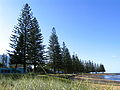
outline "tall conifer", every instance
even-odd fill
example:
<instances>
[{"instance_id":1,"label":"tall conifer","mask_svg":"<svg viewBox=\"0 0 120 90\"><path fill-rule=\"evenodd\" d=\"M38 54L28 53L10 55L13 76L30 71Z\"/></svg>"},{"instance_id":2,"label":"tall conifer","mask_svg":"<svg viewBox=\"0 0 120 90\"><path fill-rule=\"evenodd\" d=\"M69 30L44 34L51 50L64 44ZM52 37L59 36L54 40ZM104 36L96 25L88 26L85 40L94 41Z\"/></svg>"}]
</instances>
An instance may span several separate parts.
<instances>
[{"instance_id":1,"label":"tall conifer","mask_svg":"<svg viewBox=\"0 0 120 90\"><path fill-rule=\"evenodd\" d=\"M36 18L33 18L32 22L31 23L31 29L29 34L28 35L28 39L29 37L28 42L28 57L29 61L27 61L34 65L34 72L36 72L36 66L39 65L43 66L44 64L44 48L43 41L43 37L41 33L41 30L39 29L39 25Z\"/></svg>"},{"instance_id":2,"label":"tall conifer","mask_svg":"<svg viewBox=\"0 0 120 90\"><path fill-rule=\"evenodd\" d=\"M10 59L12 64L16 64L17 67L17 64L23 64L24 70L25 73L26 71L26 66L29 62L30 63L35 65L35 63L41 61L43 58L43 50L44 48L42 44L42 35L40 31L38 23L35 17L33 17L31 9L29 5L27 4L25 4L22 10L20 17L18 19L18 23L14 28L13 33L10 38L11 41L10 46L12 49L13 50L8 50L9 56L10 54Z\"/></svg>"},{"instance_id":3,"label":"tall conifer","mask_svg":"<svg viewBox=\"0 0 120 90\"><path fill-rule=\"evenodd\" d=\"M61 50L58 40L58 36L57 36L55 28L53 26L51 37L50 35L49 44L48 51L49 49L48 53L51 64L52 67L54 71L55 74L57 70L58 73L59 71L62 67L62 63L61 59L62 61Z\"/></svg>"},{"instance_id":4,"label":"tall conifer","mask_svg":"<svg viewBox=\"0 0 120 90\"><path fill-rule=\"evenodd\" d=\"M71 73L72 65L71 55L70 55L69 51L64 42L63 41L62 54L62 62L63 64L62 65L65 73Z\"/></svg>"}]
</instances>

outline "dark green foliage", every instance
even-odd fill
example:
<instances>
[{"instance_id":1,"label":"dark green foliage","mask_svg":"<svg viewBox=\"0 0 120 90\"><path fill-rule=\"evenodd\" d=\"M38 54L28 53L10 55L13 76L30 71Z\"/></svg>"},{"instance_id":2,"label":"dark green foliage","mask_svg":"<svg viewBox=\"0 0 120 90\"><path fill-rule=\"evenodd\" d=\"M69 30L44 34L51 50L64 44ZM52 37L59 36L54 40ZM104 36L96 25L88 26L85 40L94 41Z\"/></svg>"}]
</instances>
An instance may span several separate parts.
<instances>
[{"instance_id":1,"label":"dark green foliage","mask_svg":"<svg viewBox=\"0 0 120 90\"><path fill-rule=\"evenodd\" d=\"M91 63L91 72L95 72L95 66L93 60Z\"/></svg>"},{"instance_id":2,"label":"dark green foliage","mask_svg":"<svg viewBox=\"0 0 120 90\"><path fill-rule=\"evenodd\" d=\"M30 26L33 17L32 14L30 7L28 4L25 4L24 8L22 10L20 17L18 19L18 24L14 27L13 34L12 34L10 39L11 41L10 46L13 50L12 51L8 51L8 52L10 56L11 64L23 64L24 68L24 73L26 70L26 63L28 56L27 58L28 52L27 54L28 48L28 44L27 46L28 42L28 34L31 29L31 24Z\"/></svg>"},{"instance_id":3,"label":"dark green foliage","mask_svg":"<svg viewBox=\"0 0 120 90\"><path fill-rule=\"evenodd\" d=\"M23 42L24 42L23 39L23 35L22 33L18 39L16 47L13 52L13 53L8 54L10 55L11 64L16 64L16 68L17 66L17 64L23 64L24 60L24 55L23 51L24 53Z\"/></svg>"},{"instance_id":4,"label":"dark green foliage","mask_svg":"<svg viewBox=\"0 0 120 90\"><path fill-rule=\"evenodd\" d=\"M85 68L84 70L84 65L83 61L79 60L79 71L80 73L84 72Z\"/></svg>"},{"instance_id":5,"label":"dark green foliage","mask_svg":"<svg viewBox=\"0 0 120 90\"><path fill-rule=\"evenodd\" d=\"M37 18L33 18L31 25L32 28L31 29L29 34L28 35L28 39L29 37L28 42L29 42L28 45L28 61L29 59L28 63L32 63L34 66L34 70L36 73L36 66L39 65L44 65L44 60L43 62L44 58L44 54L43 56L44 52L44 45L42 44L43 42L43 38L41 33L41 29L40 31L38 23L36 19Z\"/></svg>"},{"instance_id":6,"label":"dark green foliage","mask_svg":"<svg viewBox=\"0 0 120 90\"><path fill-rule=\"evenodd\" d=\"M87 63L87 60L84 64L84 68L85 68L84 72L88 73L93 72L97 73L100 72L105 72L105 69L103 64L97 64L92 61L91 63L90 59Z\"/></svg>"},{"instance_id":7,"label":"dark green foliage","mask_svg":"<svg viewBox=\"0 0 120 90\"><path fill-rule=\"evenodd\" d=\"M78 61L78 57L77 59L75 55L72 55L72 64L73 70L72 68L73 72L73 73L77 73L79 68L78 67L79 62Z\"/></svg>"},{"instance_id":8,"label":"dark green foliage","mask_svg":"<svg viewBox=\"0 0 120 90\"><path fill-rule=\"evenodd\" d=\"M10 46L12 49L12 51L8 51L8 52L10 56L11 65L12 64L16 64L16 68L17 66L17 64L23 64L24 69L24 73L26 70L26 65L29 64L33 64L36 68L36 65L45 63L43 62L44 46L43 44L42 46L43 40L42 42L43 38L41 33L41 29L40 31L38 23L36 19L36 18L32 16L32 13L29 5L27 4L25 4L24 8L23 8L20 16L18 20L18 24L14 27L13 33L10 38L11 41Z\"/></svg>"},{"instance_id":9,"label":"dark green foliage","mask_svg":"<svg viewBox=\"0 0 120 90\"><path fill-rule=\"evenodd\" d=\"M53 27L52 31L52 35L51 35L49 40L49 44L48 51L49 49L48 53L51 65L51 66L54 71L55 74L56 72L57 70L59 73L59 71L62 67L62 63L61 59L62 61L61 50L58 40L58 36L57 36L55 28Z\"/></svg>"},{"instance_id":10,"label":"dark green foliage","mask_svg":"<svg viewBox=\"0 0 120 90\"><path fill-rule=\"evenodd\" d=\"M105 72L105 69L103 64L100 64L100 72Z\"/></svg>"},{"instance_id":11,"label":"dark green foliage","mask_svg":"<svg viewBox=\"0 0 120 90\"><path fill-rule=\"evenodd\" d=\"M49 62L46 62L45 64L45 59L44 55L45 51L44 51L43 38L37 19L34 17L33 16L29 5L27 4L25 4L23 8L20 16L18 19L18 23L14 28L13 33L10 38L11 43L10 44L11 50L8 50L8 53L10 57L10 63L12 64L16 64L16 69L18 64L22 64L24 68L24 73L26 70L26 66L30 64L33 65L34 65L34 72L39 71L46 72L47 69L50 72L59 73L59 71L61 71L65 73L81 73L86 72L84 73L97 72L105 72L105 69L103 64L100 64L100 65L90 61L83 61L79 59L77 55L72 55L72 58L69 51L64 42L63 43L63 47L61 48L59 43L58 40L58 36L57 36L55 28L53 27L51 36L50 37L49 42L48 53L48 57L46 56ZM44 66L45 68L45 69L43 68Z\"/></svg>"},{"instance_id":12,"label":"dark green foliage","mask_svg":"<svg viewBox=\"0 0 120 90\"><path fill-rule=\"evenodd\" d=\"M96 72L100 72L101 70L100 69L100 65L98 64L96 64L96 68L95 66Z\"/></svg>"},{"instance_id":13,"label":"dark green foliage","mask_svg":"<svg viewBox=\"0 0 120 90\"><path fill-rule=\"evenodd\" d=\"M66 47L64 42L63 41L62 54L62 66L65 74L66 73L72 73L72 61L71 56L67 47Z\"/></svg>"},{"instance_id":14,"label":"dark green foliage","mask_svg":"<svg viewBox=\"0 0 120 90\"><path fill-rule=\"evenodd\" d=\"M72 66L73 70L72 68L73 71L71 72L76 73L80 73L84 72L84 63L79 59L77 55L72 55Z\"/></svg>"},{"instance_id":15,"label":"dark green foliage","mask_svg":"<svg viewBox=\"0 0 120 90\"><path fill-rule=\"evenodd\" d=\"M90 61L85 61L85 62L79 59L77 55L73 54L71 59L71 56L68 49L63 41L63 46L61 51L62 57L62 66L61 70L65 73L87 73L94 72L92 73L97 72L95 73L99 72L103 72L104 71L104 67L101 63L100 65L95 63L94 62L89 60ZM52 62L47 65L49 65L53 67L54 65L53 61L49 60ZM53 46L55 45L50 45ZM57 68L56 66L55 68ZM55 59L55 56L54 57Z\"/></svg>"}]
</instances>

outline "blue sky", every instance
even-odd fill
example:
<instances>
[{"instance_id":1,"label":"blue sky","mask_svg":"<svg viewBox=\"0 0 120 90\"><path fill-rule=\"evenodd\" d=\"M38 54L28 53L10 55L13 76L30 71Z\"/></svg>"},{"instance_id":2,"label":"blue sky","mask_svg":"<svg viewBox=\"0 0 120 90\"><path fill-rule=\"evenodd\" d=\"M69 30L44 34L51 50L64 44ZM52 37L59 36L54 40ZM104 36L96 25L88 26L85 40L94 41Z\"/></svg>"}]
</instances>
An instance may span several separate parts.
<instances>
[{"instance_id":1,"label":"blue sky","mask_svg":"<svg viewBox=\"0 0 120 90\"><path fill-rule=\"evenodd\" d=\"M48 45L49 36L51 35L51 31L52 27L55 27L58 35L60 44L64 41L72 54L74 52L78 55L80 59L85 60L92 60L97 63L102 63L104 64L107 71L108 72L120 72L119 67L120 69L120 1L118 0L0 0L0 42L1 40L0 47L0 54L5 53L7 48L8 50L9 48L9 38L12 33L13 27L17 24L17 20L20 14L22 8L25 3L28 3L31 7L33 14L37 19L41 28L44 39L44 44Z\"/></svg>"}]
</instances>

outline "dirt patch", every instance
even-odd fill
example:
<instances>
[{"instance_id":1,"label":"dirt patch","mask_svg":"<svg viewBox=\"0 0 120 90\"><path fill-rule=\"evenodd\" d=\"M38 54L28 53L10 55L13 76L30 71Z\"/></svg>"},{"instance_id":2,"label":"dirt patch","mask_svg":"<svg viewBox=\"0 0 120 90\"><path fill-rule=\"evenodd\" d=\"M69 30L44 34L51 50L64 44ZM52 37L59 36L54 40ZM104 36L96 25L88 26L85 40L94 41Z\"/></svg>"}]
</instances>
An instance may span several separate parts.
<instances>
[{"instance_id":1,"label":"dirt patch","mask_svg":"<svg viewBox=\"0 0 120 90\"><path fill-rule=\"evenodd\" d=\"M114 75L112 74L84 74L82 75L77 75L72 78L72 79L77 80L86 80L91 81L95 83L109 83L116 84L120 86L120 82L111 80L107 80L99 76L104 75Z\"/></svg>"},{"instance_id":2,"label":"dirt patch","mask_svg":"<svg viewBox=\"0 0 120 90\"><path fill-rule=\"evenodd\" d=\"M104 90L104 88L108 87L108 90L109 90L109 88L112 88L112 90L120 90L120 82L117 81L108 80L104 79L104 78L100 77L101 75L113 75L113 74L83 74L83 75L76 75L72 78L73 80L82 80L82 81L87 81L88 83L91 83L93 87L95 86L95 87L100 87L101 88L101 90ZM116 75L115 73L114 75ZM110 90L111 90L111 89Z\"/></svg>"}]
</instances>

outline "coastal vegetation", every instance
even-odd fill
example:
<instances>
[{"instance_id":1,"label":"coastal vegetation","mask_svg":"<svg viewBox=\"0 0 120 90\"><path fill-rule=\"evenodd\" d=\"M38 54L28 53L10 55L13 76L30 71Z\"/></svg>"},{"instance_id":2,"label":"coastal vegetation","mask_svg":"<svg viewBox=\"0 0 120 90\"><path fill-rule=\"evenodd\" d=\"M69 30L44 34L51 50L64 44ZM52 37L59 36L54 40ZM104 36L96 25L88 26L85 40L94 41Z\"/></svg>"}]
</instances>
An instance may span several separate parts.
<instances>
[{"instance_id":1,"label":"coastal vegetation","mask_svg":"<svg viewBox=\"0 0 120 90\"><path fill-rule=\"evenodd\" d=\"M52 28L52 32L50 37L48 46L44 45L43 40L43 36L38 22L36 18L37 17L34 17L30 7L28 4L25 4L18 19L18 23L14 28L10 38L10 44L11 50L7 50L10 57L10 67L15 68L21 67L25 69L23 74L14 73L10 74L0 74L0 90L104 90L113 90L113 88L115 88L113 83L102 83L98 81L98 83L94 82L95 79L89 80L90 77L85 77L86 74L91 75L90 73L98 73L102 72L103 73L105 72L105 68L103 64L98 64L94 62L91 60L81 60L76 53L73 53L73 55L71 55L69 50L66 45L64 41L61 47L59 42L55 27ZM27 70L30 65L32 65L35 67L31 70ZM4 57L3 59L3 63L5 61ZM79 77L82 76L82 78Z\"/></svg>"},{"instance_id":2,"label":"coastal vegetation","mask_svg":"<svg viewBox=\"0 0 120 90\"><path fill-rule=\"evenodd\" d=\"M43 44L43 36L38 22L36 18L37 17L34 17L31 9L29 5L27 4L25 4L21 12L21 14L19 18L18 19L18 23L14 28L10 38L10 44L11 50L8 50L8 53L10 57L10 65L14 65L14 68L16 68L20 65L22 65L24 69L24 72L28 72L25 70L31 65L35 66L34 67L34 70L32 70L35 74L36 72L49 73L85 73L96 72L94 73L101 72L105 72L105 69L103 64L98 64L90 60L87 60L89 61L79 59L79 57L75 53L72 55L71 55L69 50L65 44L65 42L63 42L63 46L61 47L59 42L55 27L52 28L52 32L50 37L49 39L49 43L47 47L44 46L47 46Z\"/></svg>"},{"instance_id":3,"label":"coastal vegetation","mask_svg":"<svg viewBox=\"0 0 120 90\"><path fill-rule=\"evenodd\" d=\"M30 74L8 74L2 75L1 73L0 78L0 89L3 90L119 90L119 85L114 83L106 83L96 82L98 83L92 82L90 81L86 79L87 80L74 80L70 79L71 76L74 76L71 74L66 75L68 74L63 75L59 74L58 74L56 78L56 74L53 74L43 75L31 73L32 74L28 73ZM64 77L66 77L70 77L67 79Z\"/></svg>"}]
</instances>

